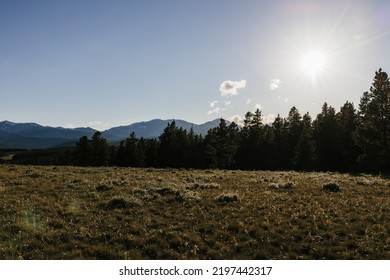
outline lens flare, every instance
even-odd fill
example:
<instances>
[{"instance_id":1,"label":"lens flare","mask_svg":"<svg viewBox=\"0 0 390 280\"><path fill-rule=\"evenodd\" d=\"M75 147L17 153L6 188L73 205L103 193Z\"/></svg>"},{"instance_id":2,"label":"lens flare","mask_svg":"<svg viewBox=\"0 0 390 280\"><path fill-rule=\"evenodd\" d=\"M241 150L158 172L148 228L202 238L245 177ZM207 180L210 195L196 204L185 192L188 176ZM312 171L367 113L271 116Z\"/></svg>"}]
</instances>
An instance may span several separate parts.
<instances>
[{"instance_id":1,"label":"lens flare","mask_svg":"<svg viewBox=\"0 0 390 280\"><path fill-rule=\"evenodd\" d=\"M304 54L301 61L301 69L306 73L309 75L314 76L324 69L326 63L326 59L324 55L319 51L313 50L315 51L310 51Z\"/></svg>"}]
</instances>

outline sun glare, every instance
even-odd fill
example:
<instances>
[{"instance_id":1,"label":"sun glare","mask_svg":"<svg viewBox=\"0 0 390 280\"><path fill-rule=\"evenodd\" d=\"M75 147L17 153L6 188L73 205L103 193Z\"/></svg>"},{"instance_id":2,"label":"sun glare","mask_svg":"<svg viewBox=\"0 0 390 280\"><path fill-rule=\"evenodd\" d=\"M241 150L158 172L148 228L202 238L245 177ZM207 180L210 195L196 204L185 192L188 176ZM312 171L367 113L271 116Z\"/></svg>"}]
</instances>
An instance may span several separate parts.
<instances>
[{"instance_id":1,"label":"sun glare","mask_svg":"<svg viewBox=\"0 0 390 280\"><path fill-rule=\"evenodd\" d=\"M301 62L301 69L307 74L311 76L314 76L320 72L325 67L326 61L324 54L323 54L319 51L309 51L303 55Z\"/></svg>"}]
</instances>

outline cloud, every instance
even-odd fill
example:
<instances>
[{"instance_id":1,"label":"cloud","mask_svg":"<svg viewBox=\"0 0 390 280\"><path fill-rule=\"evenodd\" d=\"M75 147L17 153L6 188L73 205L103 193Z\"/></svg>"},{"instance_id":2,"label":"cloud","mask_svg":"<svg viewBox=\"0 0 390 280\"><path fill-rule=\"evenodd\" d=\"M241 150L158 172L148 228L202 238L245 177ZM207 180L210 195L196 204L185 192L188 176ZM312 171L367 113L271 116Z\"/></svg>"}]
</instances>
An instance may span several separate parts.
<instances>
[{"instance_id":1,"label":"cloud","mask_svg":"<svg viewBox=\"0 0 390 280\"><path fill-rule=\"evenodd\" d=\"M275 90L279 88L281 84L282 83L280 79L272 79L270 82L270 90Z\"/></svg>"},{"instance_id":2,"label":"cloud","mask_svg":"<svg viewBox=\"0 0 390 280\"><path fill-rule=\"evenodd\" d=\"M224 101L225 106L227 106L231 105L232 102L230 101Z\"/></svg>"},{"instance_id":3,"label":"cloud","mask_svg":"<svg viewBox=\"0 0 390 280\"><path fill-rule=\"evenodd\" d=\"M76 128L76 126L75 125L71 123L67 123L64 127L64 128L68 128L73 129L71 128Z\"/></svg>"},{"instance_id":4,"label":"cloud","mask_svg":"<svg viewBox=\"0 0 390 280\"><path fill-rule=\"evenodd\" d=\"M214 114L220 112L220 108L218 107L215 108L215 109L208 111L208 115Z\"/></svg>"},{"instance_id":5,"label":"cloud","mask_svg":"<svg viewBox=\"0 0 390 280\"><path fill-rule=\"evenodd\" d=\"M288 103L289 99L288 97L277 96L276 98L273 98L273 101L284 102L284 103Z\"/></svg>"},{"instance_id":6,"label":"cloud","mask_svg":"<svg viewBox=\"0 0 390 280\"><path fill-rule=\"evenodd\" d=\"M247 105L251 104L252 100L251 98L247 98L246 103Z\"/></svg>"},{"instance_id":7,"label":"cloud","mask_svg":"<svg viewBox=\"0 0 390 280\"><path fill-rule=\"evenodd\" d=\"M219 102L216 100L215 100L210 103L210 107L213 107L211 108L215 107L215 105Z\"/></svg>"},{"instance_id":8,"label":"cloud","mask_svg":"<svg viewBox=\"0 0 390 280\"><path fill-rule=\"evenodd\" d=\"M273 123L276 117L276 115L274 114L269 114L267 115L262 117L264 125L265 124L269 124Z\"/></svg>"},{"instance_id":9,"label":"cloud","mask_svg":"<svg viewBox=\"0 0 390 280\"><path fill-rule=\"evenodd\" d=\"M98 126L102 125L102 122L100 121L92 121L87 123L89 124L87 125L92 126Z\"/></svg>"},{"instance_id":10,"label":"cloud","mask_svg":"<svg viewBox=\"0 0 390 280\"><path fill-rule=\"evenodd\" d=\"M222 96L233 95L237 95L238 93L237 89L245 88L246 86L246 80L236 81L227 80L223 82L222 82L219 89L221 93Z\"/></svg>"},{"instance_id":11,"label":"cloud","mask_svg":"<svg viewBox=\"0 0 390 280\"><path fill-rule=\"evenodd\" d=\"M98 130L101 131L105 130L105 129L109 128L110 124L109 122L104 122L106 123L99 121L90 121L92 122L88 122L88 126Z\"/></svg>"},{"instance_id":12,"label":"cloud","mask_svg":"<svg viewBox=\"0 0 390 280\"><path fill-rule=\"evenodd\" d=\"M231 122L234 122L239 125L242 125L244 122L244 118L238 115L235 115L230 117L227 119Z\"/></svg>"},{"instance_id":13,"label":"cloud","mask_svg":"<svg viewBox=\"0 0 390 280\"><path fill-rule=\"evenodd\" d=\"M255 110L256 109L262 110L263 108L261 104L256 104L255 106Z\"/></svg>"}]
</instances>

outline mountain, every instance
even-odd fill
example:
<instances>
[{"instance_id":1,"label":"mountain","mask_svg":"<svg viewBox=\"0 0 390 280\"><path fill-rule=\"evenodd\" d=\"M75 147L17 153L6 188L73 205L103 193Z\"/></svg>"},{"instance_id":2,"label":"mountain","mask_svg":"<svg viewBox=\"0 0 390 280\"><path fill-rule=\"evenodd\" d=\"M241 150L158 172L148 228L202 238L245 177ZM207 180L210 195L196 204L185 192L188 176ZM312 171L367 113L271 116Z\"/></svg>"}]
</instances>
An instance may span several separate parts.
<instances>
[{"instance_id":1,"label":"mountain","mask_svg":"<svg viewBox=\"0 0 390 280\"><path fill-rule=\"evenodd\" d=\"M21 135L4 132L0 132L0 148L3 149L44 149L63 145L65 139L53 138L26 137ZM76 142L75 138L73 142L72 140L73 146Z\"/></svg>"},{"instance_id":2,"label":"mountain","mask_svg":"<svg viewBox=\"0 0 390 280\"><path fill-rule=\"evenodd\" d=\"M38 124L34 123L13 123L8 121L0 122L0 132L5 132L27 137L40 138L57 138L68 139L79 138L84 135L91 136L96 130L89 128L76 128L72 129L60 127L56 127L42 126Z\"/></svg>"},{"instance_id":3,"label":"mountain","mask_svg":"<svg viewBox=\"0 0 390 280\"><path fill-rule=\"evenodd\" d=\"M139 139L140 137L147 138L156 138L160 136L169 123L171 123L173 120L167 120L155 119L150 121L144 122L139 122L131 124L131 125L115 127L107 130L102 133L103 137L113 140L124 139L128 137L133 131ZM219 118L214 120L200 125L195 124L182 120L174 120L175 122L177 126L187 130L188 131L192 128L195 134L199 134L206 135L209 129L216 127L219 123Z\"/></svg>"},{"instance_id":4,"label":"mountain","mask_svg":"<svg viewBox=\"0 0 390 280\"><path fill-rule=\"evenodd\" d=\"M29 149L43 149L56 147L73 146L77 142L80 137L85 136L91 137L97 131L89 127L83 128L68 128L44 126L34 123L15 123L8 121L2 121L0 124L0 148ZM109 142L116 142L127 138L133 131L137 137L152 138L158 137L172 120L164 120L157 119L149 121L135 123L125 126L114 127L102 132L102 134ZM199 125L182 120L175 120L177 126L189 131L191 127L196 134L206 135L208 130L215 127L219 124L219 118L218 119Z\"/></svg>"},{"instance_id":5,"label":"mountain","mask_svg":"<svg viewBox=\"0 0 390 280\"><path fill-rule=\"evenodd\" d=\"M54 127L44 126L34 123L15 123L7 121L0 122L0 148L36 149L42 149L60 146L65 142L75 143L79 138L85 135L91 137L96 130L89 128L68 129L60 127Z\"/></svg>"}]
</instances>

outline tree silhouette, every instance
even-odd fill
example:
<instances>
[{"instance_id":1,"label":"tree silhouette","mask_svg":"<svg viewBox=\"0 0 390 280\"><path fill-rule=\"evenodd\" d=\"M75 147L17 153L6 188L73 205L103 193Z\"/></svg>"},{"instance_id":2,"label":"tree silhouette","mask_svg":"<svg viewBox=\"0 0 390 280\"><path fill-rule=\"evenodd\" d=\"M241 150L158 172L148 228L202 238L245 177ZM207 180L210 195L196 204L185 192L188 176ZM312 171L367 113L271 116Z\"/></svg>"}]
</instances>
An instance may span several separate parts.
<instances>
[{"instance_id":1,"label":"tree silhouette","mask_svg":"<svg viewBox=\"0 0 390 280\"><path fill-rule=\"evenodd\" d=\"M286 118L284 125L285 125L286 141L284 150L284 154L286 159L286 168L289 169L293 168L295 150L301 137L303 125L301 116L297 108L295 106L290 109L287 119Z\"/></svg>"},{"instance_id":2,"label":"tree silhouette","mask_svg":"<svg viewBox=\"0 0 390 280\"><path fill-rule=\"evenodd\" d=\"M92 158L91 165L96 166L103 166L108 165L108 155L109 147L106 139L102 137L102 136L101 132L97 131L92 137L91 144L91 154Z\"/></svg>"},{"instance_id":3,"label":"tree silhouette","mask_svg":"<svg viewBox=\"0 0 390 280\"><path fill-rule=\"evenodd\" d=\"M240 142L239 147L237 153L237 166L244 169L261 169L266 167L266 162L264 152L265 145L264 138L264 125L262 122L262 116L261 112L258 108L254 113L249 112L245 114L244 126L240 133Z\"/></svg>"},{"instance_id":4,"label":"tree silhouette","mask_svg":"<svg viewBox=\"0 0 390 280\"><path fill-rule=\"evenodd\" d=\"M339 135L338 127L336 119L336 113L334 108L326 103L322 107L322 112L318 114L316 119L313 124L313 137L315 142L316 156L316 160L317 168L324 171L331 170L329 171L338 170L340 163L340 155L341 151L340 147L338 133Z\"/></svg>"},{"instance_id":5,"label":"tree silhouette","mask_svg":"<svg viewBox=\"0 0 390 280\"><path fill-rule=\"evenodd\" d=\"M269 139L270 143L269 145L272 150L271 154L272 158L270 164L271 169L276 169L278 170L285 169L288 164L289 159L286 159L284 152L285 150L286 133L285 126L285 120L278 114L271 126L271 138Z\"/></svg>"},{"instance_id":6,"label":"tree silhouette","mask_svg":"<svg viewBox=\"0 0 390 280\"><path fill-rule=\"evenodd\" d=\"M163 167L184 167L189 150L189 141L187 131L181 128L177 127L175 121L172 121L164 130L159 139L160 143L158 153L160 164Z\"/></svg>"},{"instance_id":7,"label":"tree silhouette","mask_svg":"<svg viewBox=\"0 0 390 280\"><path fill-rule=\"evenodd\" d=\"M379 69L379 71L375 72L375 77L369 91L363 93L359 106L359 121L356 136L356 141L362 150L362 153L359 158L360 162L364 165L366 169L373 171L381 171L390 172L390 81L387 73Z\"/></svg>"},{"instance_id":8,"label":"tree silhouette","mask_svg":"<svg viewBox=\"0 0 390 280\"><path fill-rule=\"evenodd\" d=\"M239 143L239 130L237 125L233 122L228 126L225 120L221 118L220 121L219 126L209 130L205 138L206 148L206 155L209 161L210 167L217 168L231 168L235 162L235 158Z\"/></svg>"},{"instance_id":9,"label":"tree silhouette","mask_svg":"<svg viewBox=\"0 0 390 280\"><path fill-rule=\"evenodd\" d=\"M299 170L303 170L308 171L314 169L314 160L315 154L313 139L313 131L311 118L308 112L303 116L302 123L302 130L297 144L294 149L294 155L292 161L294 169Z\"/></svg>"},{"instance_id":10,"label":"tree silhouette","mask_svg":"<svg viewBox=\"0 0 390 280\"><path fill-rule=\"evenodd\" d=\"M76 165L85 166L91 165L91 159L92 153L91 148L90 141L87 136L82 136L76 144L75 155L75 163Z\"/></svg>"},{"instance_id":11,"label":"tree silhouette","mask_svg":"<svg viewBox=\"0 0 390 280\"><path fill-rule=\"evenodd\" d=\"M340 171L350 171L357 170L357 160L360 150L356 144L354 140L354 135L357 128L358 122L357 117L357 113L354 107L353 103L347 102L341 107L340 112L336 113L336 118L339 129L338 128L339 133L340 153Z\"/></svg>"}]
</instances>

